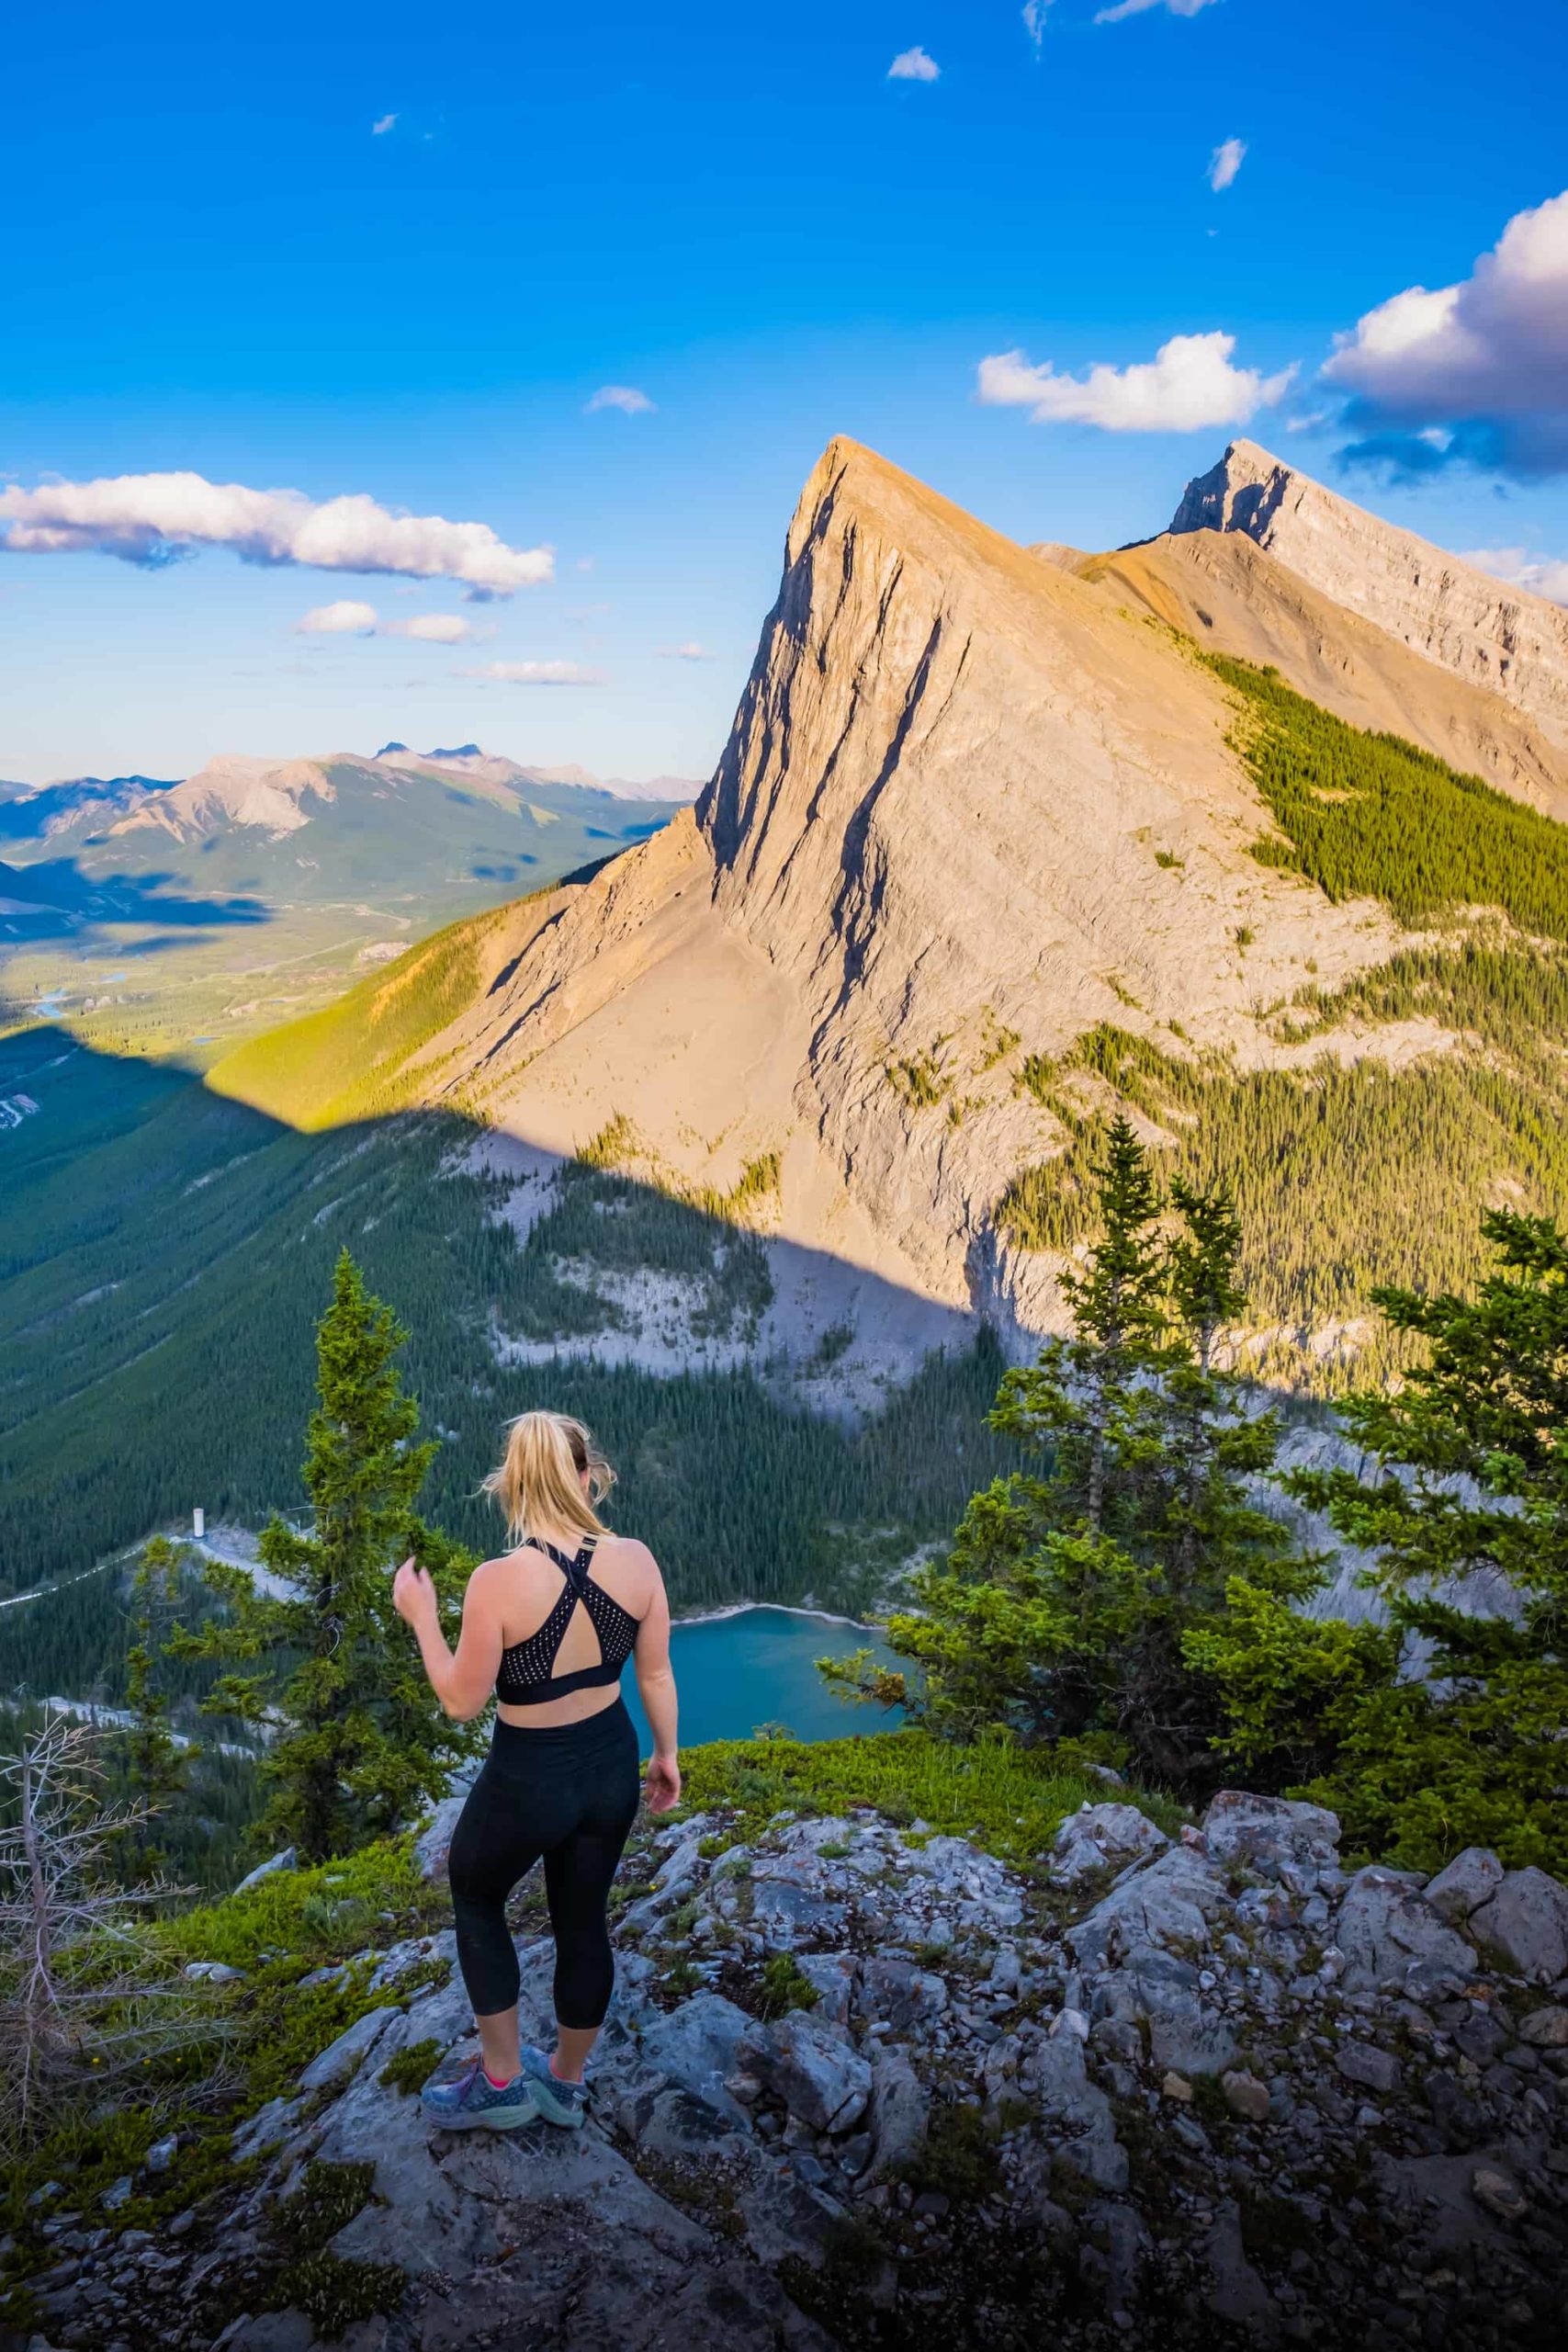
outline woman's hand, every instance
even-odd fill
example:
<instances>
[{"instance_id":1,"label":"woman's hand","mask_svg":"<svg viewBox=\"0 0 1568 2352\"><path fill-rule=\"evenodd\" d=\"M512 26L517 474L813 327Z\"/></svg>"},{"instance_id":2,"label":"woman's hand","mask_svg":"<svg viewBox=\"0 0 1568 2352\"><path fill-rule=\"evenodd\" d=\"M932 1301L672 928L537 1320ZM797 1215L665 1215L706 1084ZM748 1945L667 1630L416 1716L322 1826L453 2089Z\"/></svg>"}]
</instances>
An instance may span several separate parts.
<instances>
[{"instance_id":1,"label":"woman's hand","mask_svg":"<svg viewBox=\"0 0 1568 2352\"><path fill-rule=\"evenodd\" d=\"M644 1785L645 1800L650 1811L657 1814L669 1813L680 1803L682 1777L675 1755L662 1756L655 1754L648 1766Z\"/></svg>"},{"instance_id":2,"label":"woman's hand","mask_svg":"<svg viewBox=\"0 0 1568 2352\"><path fill-rule=\"evenodd\" d=\"M433 1581L428 1572L418 1566L412 1555L397 1570L392 1589L393 1603L399 1614L417 1632L423 1624L438 1623L438 1603Z\"/></svg>"}]
</instances>

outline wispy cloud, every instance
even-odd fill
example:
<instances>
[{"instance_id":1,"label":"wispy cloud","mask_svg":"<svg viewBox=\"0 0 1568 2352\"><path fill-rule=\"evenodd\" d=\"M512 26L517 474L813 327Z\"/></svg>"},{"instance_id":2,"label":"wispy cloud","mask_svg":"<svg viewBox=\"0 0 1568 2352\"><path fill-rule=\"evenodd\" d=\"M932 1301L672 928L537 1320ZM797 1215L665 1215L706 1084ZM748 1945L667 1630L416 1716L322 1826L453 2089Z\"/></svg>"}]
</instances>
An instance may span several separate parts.
<instances>
[{"instance_id":1,"label":"wispy cloud","mask_svg":"<svg viewBox=\"0 0 1568 2352\"><path fill-rule=\"evenodd\" d=\"M394 129L399 119L397 112L390 112L375 120L371 128L371 136L384 136Z\"/></svg>"},{"instance_id":2,"label":"wispy cloud","mask_svg":"<svg viewBox=\"0 0 1568 2352\"><path fill-rule=\"evenodd\" d=\"M1225 140L1212 152L1207 175L1210 187L1215 192L1223 192L1234 184L1247 152L1247 143L1238 138L1232 137Z\"/></svg>"},{"instance_id":3,"label":"wispy cloud","mask_svg":"<svg viewBox=\"0 0 1568 2352\"><path fill-rule=\"evenodd\" d=\"M1213 0L1118 0L1118 4L1099 11L1093 21L1098 24L1111 24L1163 7L1178 17L1190 18L1201 13L1203 8L1213 4Z\"/></svg>"},{"instance_id":4,"label":"wispy cloud","mask_svg":"<svg viewBox=\"0 0 1568 2352\"><path fill-rule=\"evenodd\" d=\"M369 604L352 600L340 600L333 603L309 610L295 625L296 633L330 635L351 634L368 635L378 626L377 609Z\"/></svg>"},{"instance_id":5,"label":"wispy cloud","mask_svg":"<svg viewBox=\"0 0 1568 2352\"><path fill-rule=\"evenodd\" d=\"M1568 560L1529 556L1522 547L1472 549L1464 553L1461 560L1505 582L1519 586L1557 604L1568 605Z\"/></svg>"},{"instance_id":6,"label":"wispy cloud","mask_svg":"<svg viewBox=\"0 0 1568 2352\"><path fill-rule=\"evenodd\" d=\"M493 634L493 631L481 631L472 623L458 616L433 614L414 616L405 621L389 622L379 634L397 636L423 642L450 646L471 641L482 634Z\"/></svg>"},{"instance_id":7,"label":"wispy cloud","mask_svg":"<svg viewBox=\"0 0 1568 2352\"><path fill-rule=\"evenodd\" d=\"M1086 423L1108 431L1186 431L1244 423L1259 408L1280 399L1295 373L1293 367L1271 377L1231 365L1235 336L1215 332L1172 337L1157 350L1155 360L1119 368L1103 364L1092 366L1081 379L1057 373L1051 364L1032 365L1020 351L988 356L979 364L977 390L982 403L1025 407L1035 423Z\"/></svg>"},{"instance_id":8,"label":"wispy cloud","mask_svg":"<svg viewBox=\"0 0 1568 2352\"><path fill-rule=\"evenodd\" d=\"M888 71L887 78L922 83L933 83L940 78L941 67L919 44L895 56Z\"/></svg>"},{"instance_id":9,"label":"wispy cloud","mask_svg":"<svg viewBox=\"0 0 1568 2352\"><path fill-rule=\"evenodd\" d=\"M505 596L554 574L551 548L513 549L484 524L398 514L360 493L316 503L299 492L215 483L191 471L102 478L87 481L51 481L29 491L15 485L0 491L0 548L16 555L99 551L144 567L159 568L208 546L226 546L250 563L457 580L479 596Z\"/></svg>"},{"instance_id":10,"label":"wispy cloud","mask_svg":"<svg viewBox=\"0 0 1568 2352\"><path fill-rule=\"evenodd\" d=\"M1528 477L1568 470L1568 190L1511 218L1494 249L1479 257L1469 278L1434 290L1413 285L1361 316L1353 330L1340 336L1322 375L1351 398L1348 421L1366 436L1345 452L1348 458L1420 475L1460 461Z\"/></svg>"},{"instance_id":11,"label":"wispy cloud","mask_svg":"<svg viewBox=\"0 0 1568 2352\"><path fill-rule=\"evenodd\" d=\"M1043 48L1048 15L1052 0L1026 0L1021 14L1026 33L1037 52Z\"/></svg>"},{"instance_id":12,"label":"wispy cloud","mask_svg":"<svg viewBox=\"0 0 1568 2352\"><path fill-rule=\"evenodd\" d=\"M343 600L308 611L295 626L297 634L351 634L401 639L448 646L470 642L484 633L460 616L432 614L383 621L372 605L352 600Z\"/></svg>"},{"instance_id":13,"label":"wispy cloud","mask_svg":"<svg viewBox=\"0 0 1568 2352\"><path fill-rule=\"evenodd\" d=\"M705 662L716 658L713 652L698 641L689 640L678 645L657 649L657 658L690 662Z\"/></svg>"},{"instance_id":14,"label":"wispy cloud","mask_svg":"<svg viewBox=\"0 0 1568 2352\"><path fill-rule=\"evenodd\" d=\"M497 661L481 666L461 669L454 674L479 682L546 686L586 686L604 683L604 673L570 661L529 661L514 662Z\"/></svg>"},{"instance_id":15,"label":"wispy cloud","mask_svg":"<svg viewBox=\"0 0 1568 2352\"><path fill-rule=\"evenodd\" d=\"M585 405L584 413L592 414L606 411L617 411L629 416L655 412L656 403L639 388L610 383L596 390Z\"/></svg>"}]
</instances>

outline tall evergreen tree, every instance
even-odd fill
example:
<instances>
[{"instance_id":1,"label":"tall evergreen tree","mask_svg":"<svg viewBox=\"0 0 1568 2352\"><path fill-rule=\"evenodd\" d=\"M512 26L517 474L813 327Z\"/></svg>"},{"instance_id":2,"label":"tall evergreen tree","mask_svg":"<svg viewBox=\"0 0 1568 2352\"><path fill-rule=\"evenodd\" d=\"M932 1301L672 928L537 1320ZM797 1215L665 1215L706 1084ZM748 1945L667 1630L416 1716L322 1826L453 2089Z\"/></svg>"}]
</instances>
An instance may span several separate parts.
<instances>
[{"instance_id":1,"label":"tall evergreen tree","mask_svg":"<svg viewBox=\"0 0 1568 2352\"><path fill-rule=\"evenodd\" d=\"M1382 1466L1371 1483L1346 1470L1298 1474L1288 1483L1301 1499L1328 1511L1338 1532L1376 1554L1367 1580L1382 1600L1408 1666L1423 1656L1421 1676L1386 1677L1365 1690L1348 1720L1339 1757L1323 1786L1358 1841L1428 1868L1471 1842L1493 1847L1511 1864L1568 1870L1568 1238L1548 1219L1492 1211L1481 1222L1496 1261L1472 1298L1384 1289L1375 1298L1392 1326L1427 1342L1427 1362L1408 1372L1398 1392L1360 1394L1344 1408L1348 1429Z\"/></svg>"},{"instance_id":2,"label":"tall evergreen tree","mask_svg":"<svg viewBox=\"0 0 1568 2352\"><path fill-rule=\"evenodd\" d=\"M443 1793L453 1765L472 1749L473 1734L446 1719L391 1605L392 1570L412 1551L431 1572L445 1603L456 1601L472 1560L420 1521L412 1506L436 1447L416 1440L418 1406L402 1391L395 1359L407 1336L387 1306L368 1295L358 1269L345 1250L336 1262L332 1303L318 1329L318 1408L310 1420L302 1477L314 1510L310 1532L302 1534L276 1515L261 1536L261 1564L282 1589L263 1592L244 1569L209 1562L205 1575L228 1607L209 1627L179 1636L181 1654L259 1661L253 1671L220 1677L203 1704L273 1732L263 1771L272 1789L262 1833L312 1860L344 1852L391 1828L419 1803Z\"/></svg>"},{"instance_id":3,"label":"tall evergreen tree","mask_svg":"<svg viewBox=\"0 0 1568 2352\"><path fill-rule=\"evenodd\" d=\"M158 1535L145 1544L131 1580L131 1638L126 1659L126 1704L132 1719L123 1752L123 1769L131 1796L141 1809L117 1834L116 1859L122 1876L130 1880L152 1875L165 1867L168 1859L161 1839L160 1821L186 1793L192 1752L177 1746L169 1728L169 1700L159 1665L170 1634L187 1549Z\"/></svg>"},{"instance_id":4,"label":"tall evergreen tree","mask_svg":"<svg viewBox=\"0 0 1568 2352\"><path fill-rule=\"evenodd\" d=\"M1134 1130L1118 1119L1097 1165L1102 1238L1064 1283L1076 1317L1074 1337L1047 1343L1036 1365L1006 1374L991 1422L1035 1453L1040 1467L997 1480L972 1499L946 1560L916 1575L918 1611L892 1617L889 1645L919 1670L917 1679L875 1668L863 1655L833 1669L833 1679L874 1699L901 1701L937 1727L965 1733L999 1723L1032 1739L1098 1737L1149 1775L1189 1785L1211 1774L1209 1738L1218 1721L1215 1692L1184 1651L1186 1634L1224 1617L1231 1580L1245 1577L1268 1592L1296 1597L1319 1580L1316 1564L1295 1556L1284 1529L1254 1503L1247 1483L1272 1465L1279 1435L1273 1416L1248 1416L1236 1381L1217 1364L1219 1335L1246 1306L1235 1270L1242 1237L1229 1195L1175 1188L1178 1231L1167 1232L1165 1202Z\"/></svg>"}]
</instances>

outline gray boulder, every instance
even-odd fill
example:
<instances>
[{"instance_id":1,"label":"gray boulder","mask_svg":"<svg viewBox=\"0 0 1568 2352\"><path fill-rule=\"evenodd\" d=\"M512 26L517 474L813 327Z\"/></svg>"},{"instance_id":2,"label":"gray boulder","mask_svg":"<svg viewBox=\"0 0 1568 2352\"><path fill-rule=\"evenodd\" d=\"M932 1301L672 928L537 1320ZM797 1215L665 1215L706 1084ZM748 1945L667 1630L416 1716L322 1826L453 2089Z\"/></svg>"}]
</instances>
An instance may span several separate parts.
<instances>
[{"instance_id":1,"label":"gray boulder","mask_svg":"<svg viewBox=\"0 0 1568 2352\"><path fill-rule=\"evenodd\" d=\"M1450 1926L1461 1928L1473 1912L1491 1898L1501 1885L1505 1873L1499 1858L1492 1850L1473 1846L1463 1850L1424 1888L1425 1898Z\"/></svg>"},{"instance_id":2,"label":"gray boulder","mask_svg":"<svg viewBox=\"0 0 1568 2352\"><path fill-rule=\"evenodd\" d=\"M1067 1929L1065 1939L1081 1966L1097 1967L1130 1961L1149 1951L1202 1949L1210 1942L1210 1923L1230 1908L1228 1894L1216 1871L1198 1854L1185 1846L1169 1848L1151 1864L1123 1876L1078 1924Z\"/></svg>"},{"instance_id":3,"label":"gray boulder","mask_svg":"<svg viewBox=\"0 0 1568 2352\"><path fill-rule=\"evenodd\" d=\"M1347 1991L1371 1991L1389 1984L1416 1996L1437 1989L1446 1981L1466 1982L1476 1970L1476 1952L1430 1907L1411 1875L1371 1864L1358 1872L1349 1884L1340 1911L1336 1941L1345 1959L1343 1982Z\"/></svg>"},{"instance_id":4,"label":"gray boulder","mask_svg":"<svg viewBox=\"0 0 1568 2352\"><path fill-rule=\"evenodd\" d=\"M895 1957L874 1957L865 1964L858 2005L867 2018L885 2020L898 2033L908 2033L942 2012L948 2006L948 1988L942 1976L919 1969L913 1962Z\"/></svg>"},{"instance_id":5,"label":"gray boulder","mask_svg":"<svg viewBox=\"0 0 1568 2352\"><path fill-rule=\"evenodd\" d=\"M754 2021L728 1999L713 1993L699 1993L671 2012L654 2012L637 2037L638 2053L646 2065L709 2106L732 2124L749 2129L749 2117L725 2086L725 2078L735 2070L739 2045L754 2029Z\"/></svg>"},{"instance_id":6,"label":"gray boulder","mask_svg":"<svg viewBox=\"0 0 1568 2352\"><path fill-rule=\"evenodd\" d=\"M436 1880L445 1874L452 1837L467 1799L468 1791L459 1790L440 1802L414 1841L413 1857L422 1876L428 1881Z\"/></svg>"},{"instance_id":7,"label":"gray boulder","mask_svg":"<svg viewBox=\"0 0 1568 2352\"><path fill-rule=\"evenodd\" d=\"M294 1871L298 1866L297 1848L290 1846L265 1860L240 1881L233 1890L234 1894L244 1894L274 1875Z\"/></svg>"},{"instance_id":8,"label":"gray boulder","mask_svg":"<svg viewBox=\"0 0 1568 2352\"><path fill-rule=\"evenodd\" d=\"M1151 1860L1170 1843L1163 1832L1135 1807L1120 1802L1085 1805L1064 1821L1052 1842L1049 1874L1057 1884L1073 1888L1103 1871L1118 1871L1134 1861Z\"/></svg>"},{"instance_id":9,"label":"gray boulder","mask_svg":"<svg viewBox=\"0 0 1568 2352\"><path fill-rule=\"evenodd\" d=\"M1054 2033L1037 2046L1023 2081L1038 2100L1055 2160L1062 2158L1069 2168L1106 2192L1125 2190L1129 2178L1128 2156L1116 2139L1113 2114L1107 2096L1088 2077L1084 2042L1076 2032Z\"/></svg>"},{"instance_id":10,"label":"gray boulder","mask_svg":"<svg viewBox=\"0 0 1568 2352\"><path fill-rule=\"evenodd\" d=\"M395 2019L401 2022L403 2013L399 2007L388 2006L367 2012L344 2031L307 2066L299 2079L301 2091L313 2092L340 2086L357 2071L367 2056Z\"/></svg>"},{"instance_id":11,"label":"gray boulder","mask_svg":"<svg viewBox=\"0 0 1568 2352\"><path fill-rule=\"evenodd\" d=\"M871 2064L872 2085L867 2123L873 2147L863 2176L866 2184L882 2175L898 2171L913 2158L926 2140L931 2096L916 2075L907 2054L897 2047L876 2048Z\"/></svg>"},{"instance_id":12,"label":"gray boulder","mask_svg":"<svg viewBox=\"0 0 1568 2352\"><path fill-rule=\"evenodd\" d=\"M816 2012L826 2021L839 2026L847 2022L857 1981L859 1963L852 1951L803 1955L795 1964L818 1995Z\"/></svg>"},{"instance_id":13,"label":"gray boulder","mask_svg":"<svg viewBox=\"0 0 1568 2352\"><path fill-rule=\"evenodd\" d=\"M791 2011L772 2026L753 2027L738 2050L740 2062L784 2102L790 2114L814 2130L838 2134L850 2132L866 2111L871 2095L871 2069L842 2033L809 2011Z\"/></svg>"},{"instance_id":14,"label":"gray boulder","mask_svg":"<svg viewBox=\"0 0 1568 2352\"><path fill-rule=\"evenodd\" d=\"M1340 1830L1337 1817L1327 1809L1310 1804L1226 1790L1215 1795L1202 1820L1203 1843L1212 1860L1226 1868L1249 1870L1267 1879L1295 1877L1314 1883L1324 1871L1337 1869Z\"/></svg>"},{"instance_id":15,"label":"gray boulder","mask_svg":"<svg viewBox=\"0 0 1568 2352\"><path fill-rule=\"evenodd\" d=\"M1495 1894L1470 1917L1470 1930L1513 1972L1537 1982L1552 1982L1568 1973L1568 1887L1534 1866L1506 1873Z\"/></svg>"}]
</instances>

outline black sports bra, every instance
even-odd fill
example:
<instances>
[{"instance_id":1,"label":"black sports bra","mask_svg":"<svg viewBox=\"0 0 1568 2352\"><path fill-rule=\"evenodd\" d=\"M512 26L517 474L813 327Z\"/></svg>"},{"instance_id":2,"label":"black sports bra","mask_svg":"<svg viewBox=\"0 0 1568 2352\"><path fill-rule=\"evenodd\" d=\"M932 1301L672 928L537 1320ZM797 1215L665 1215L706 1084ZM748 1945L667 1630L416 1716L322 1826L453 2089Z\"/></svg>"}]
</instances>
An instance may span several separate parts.
<instances>
[{"instance_id":1,"label":"black sports bra","mask_svg":"<svg viewBox=\"0 0 1568 2352\"><path fill-rule=\"evenodd\" d=\"M596 1539L586 1541L572 1559L549 1544L534 1537L532 1546L550 1558L567 1579L560 1597L540 1627L529 1638L504 1648L496 1680L497 1698L506 1705L525 1706L544 1703L583 1689L612 1686L619 1681L626 1659L632 1653L639 1623L588 1575ZM598 1636L602 1656L599 1663L555 1677L553 1668L578 1603L582 1603Z\"/></svg>"}]
</instances>

